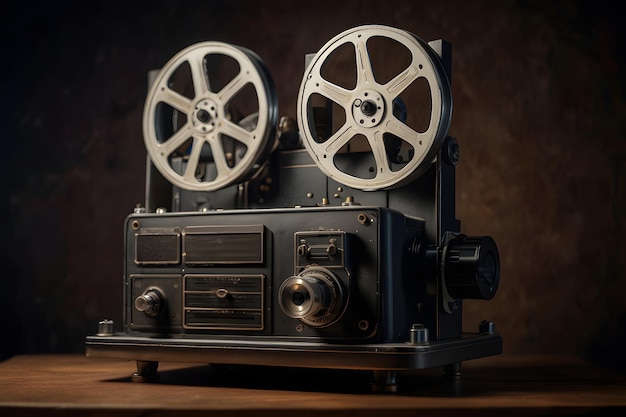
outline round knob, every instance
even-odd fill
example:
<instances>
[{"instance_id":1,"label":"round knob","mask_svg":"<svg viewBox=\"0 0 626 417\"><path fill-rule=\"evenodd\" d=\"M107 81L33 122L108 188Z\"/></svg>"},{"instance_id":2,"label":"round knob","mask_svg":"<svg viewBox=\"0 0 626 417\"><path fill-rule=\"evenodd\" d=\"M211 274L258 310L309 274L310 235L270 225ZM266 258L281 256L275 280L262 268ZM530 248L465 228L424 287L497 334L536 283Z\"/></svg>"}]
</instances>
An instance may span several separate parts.
<instances>
[{"instance_id":1,"label":"round knob","mask_svg":"<svg viewBox=\"0 0 626 417\"><path fill-rule=\"evenodd\" d=\"M455 298L478 299L489 300L493 298L499 285L500 277L500 270L499 253L495 242L490 236L474 237L461 236L451 241L448 245L444 268L446 286L450 295Z\"/></svg>"},{"instance_id":2,"label":"round knob","mask_svg":"<svg viewBox=\"0 0 626 417\"><path fill-rule=\"evenodd\" d=\"M135 299L135 307L138 311L143 313L150 317L154 317L158 315L161 311L164 303L163 298L160 293L156 290L148 290L143 294L139 296Z\"/></svg>"}]
</instances>

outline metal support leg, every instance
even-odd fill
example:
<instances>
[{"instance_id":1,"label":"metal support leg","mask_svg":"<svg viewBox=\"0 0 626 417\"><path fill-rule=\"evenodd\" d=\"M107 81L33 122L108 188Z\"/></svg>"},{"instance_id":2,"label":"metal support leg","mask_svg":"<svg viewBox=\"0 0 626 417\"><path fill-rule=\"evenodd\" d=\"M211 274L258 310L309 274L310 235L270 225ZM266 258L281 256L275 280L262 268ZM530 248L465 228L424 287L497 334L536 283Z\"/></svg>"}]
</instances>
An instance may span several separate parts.
<instances>
[{"instance_id":1,"label":"metal support leg","mask_svg":"<svg viewBox=\"0 0 626 417\"><path fill-rule=\"evenodd\" d=\"M137 361L136 364L137 368L137 372L132 374L131 379L132 382L158 382L159 378L158 369L158 361Z\"/></svg>"},{"instance_id":2,"label":"metal support leg","mask_svg":"<svg viewBox=\"0 0 626 417\"><path fill-rule=\"evenodd\" d=\"M454 378L459 378L461 375L461 366L462 362L457 362L445 365L444 364L443 370L443 374L445 377Z\"/></svg>"},{"instance_id":3,"label":"metal support leg","mask_svg":"<svg viewBox=\"0 0 626 417\"><path fill-rule=\"evenodd\" d=\"M381 371L373 371L373 376L374 380L371 385L372 392L392 393L397 392L397 372L390 370L383 370Z\"/></svg>"}]
</instances>

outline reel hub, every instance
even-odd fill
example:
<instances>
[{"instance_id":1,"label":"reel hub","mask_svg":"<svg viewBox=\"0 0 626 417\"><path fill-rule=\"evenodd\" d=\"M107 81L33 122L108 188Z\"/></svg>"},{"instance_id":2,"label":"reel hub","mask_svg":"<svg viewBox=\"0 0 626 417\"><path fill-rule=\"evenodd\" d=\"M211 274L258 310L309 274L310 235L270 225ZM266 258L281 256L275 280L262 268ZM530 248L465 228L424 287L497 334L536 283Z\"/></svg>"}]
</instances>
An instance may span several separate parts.
<instances>
[{"instance_id":1,"label":"reel hub","mask_svg":"<svg viewBox=\"0 0 626 417\"><path fill-rule=\"evenodd\" d=\"M205 134L213 132L216 127L216 120L219 120L217 109L217 104L212 100L207 98L202 100L195 105L195 107L192 118L192 124L196 133L200 134Z\"/></svg>"},{"instance_id":2,"label":"reel hub","mask_svg":"<svg viewBox=\"0 0 626 417\"><path fill-rule=\"evenodd\" d=\"M373 90L364 90L357 95L353 102L352 111L352 115L354 119L355 125L366 127L374 127L379 125L383 119L386 111L386 104L381 94Z\"/></svg>"}]
</instances>

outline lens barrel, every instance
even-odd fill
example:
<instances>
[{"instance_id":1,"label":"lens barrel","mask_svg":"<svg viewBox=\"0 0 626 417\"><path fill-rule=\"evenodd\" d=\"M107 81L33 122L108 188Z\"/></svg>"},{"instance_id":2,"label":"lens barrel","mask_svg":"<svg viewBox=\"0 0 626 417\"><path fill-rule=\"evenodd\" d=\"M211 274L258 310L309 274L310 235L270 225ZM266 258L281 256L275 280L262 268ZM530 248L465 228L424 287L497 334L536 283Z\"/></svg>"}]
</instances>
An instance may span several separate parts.
<instances>
[{"instance_id":1,"label":"lens barrel","mask_svg":"<svg viewBox=\"0 0 626 417\"><path fill-rule=\"evenodd\" d=\"M320 267L312 267L306 269L298 275L287 278L280 287L278 293L278 299L281 310L289 317L299 319L312 327L319 327L329 325L336 317L342 305L343 291L339 281L332 272Z\"/></svg>"}]
</instances>

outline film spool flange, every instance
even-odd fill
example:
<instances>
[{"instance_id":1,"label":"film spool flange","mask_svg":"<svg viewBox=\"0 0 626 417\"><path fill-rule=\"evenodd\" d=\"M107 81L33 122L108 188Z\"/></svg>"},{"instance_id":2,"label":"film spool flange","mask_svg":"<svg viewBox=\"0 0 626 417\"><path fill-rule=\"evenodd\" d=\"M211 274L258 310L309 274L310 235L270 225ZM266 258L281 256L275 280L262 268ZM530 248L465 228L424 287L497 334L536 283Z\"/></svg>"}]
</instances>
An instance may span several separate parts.
<instances>
[{"instance_id":1,"label":"film spool flange","mask_svg":"<svg viewBox=\"0 0 626 417\"><path fill-rule=\"evenodd\" d=\"M428 44L408 32L391 27L379 25L365 25L346 30L329 41L317 52L306 70L300 87L297 105L298 123L307 149L317 165L326 175L345 185L366 191L395 188L410 182L423 173L432 163L449 129L452 111L452 98L449 80L439 57ZM406 47L410 55L410 63L389 80L379 83L374 73L367 41L375 38L387 38ZM429 91L431 112L427 128L418 131L407 124L397 114L396 108L402 108L403 102L398 98L409 86L421 80L426 80ZM325 78L323 74L332 63L330 57L346 45L353 46L356 77L356 86L349 88L337 84ZM319 124L316 119L317 113L312 104L314 94L338 105L345 114L345 123L324 139L318 133ZM361 171L351 169L356 165L339 166L337 157L346 154L346 147L357 135L362 138L371 163L367 175L361 175ZM409 157L399 164L390 161L390 143L403 145L409 149Z\"/></svg>"},{"instance_id":2,"label":"film spool flange","mask_svg":"<svg viewBox=\"0 0 626 417\"><path fill-rule=\"evenodd\" d=\"M274 142L274 133L278 112L278 102L272 79L261 59L251 51L244 48L220 42L201 42L185 48L173 57L163 66L150 89L144 107L143 124L144 142L152 162L163 176L171 183L186 190L199 191L214 191L247 179L254 174L265 161ZM231 78L221 84L219 89L213 88L207 62L208 58L229 61L231 66L236 68ZM242 126L233 119L233 111L230 107L232 101L244 91L255 98L247 102L254 102L254 111L238 115L247 122ZM187 85L187 94L172 88L174 78L180 84Z\"/></svg>"}]
</instances>

